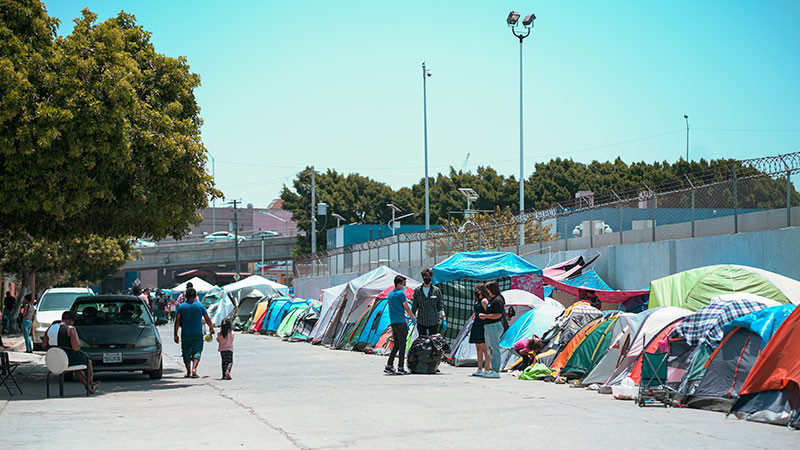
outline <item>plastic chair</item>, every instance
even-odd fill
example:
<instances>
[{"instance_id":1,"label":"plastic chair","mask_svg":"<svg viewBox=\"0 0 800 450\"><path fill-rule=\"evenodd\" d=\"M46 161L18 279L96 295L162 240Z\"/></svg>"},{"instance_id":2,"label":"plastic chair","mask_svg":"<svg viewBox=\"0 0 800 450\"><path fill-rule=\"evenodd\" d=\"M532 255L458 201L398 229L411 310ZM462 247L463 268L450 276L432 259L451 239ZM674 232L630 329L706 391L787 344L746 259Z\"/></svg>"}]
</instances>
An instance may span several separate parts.
<instances>
[{"instance_id":1,"label":"plastic chair","mask_svg":"<svg viewBox=\"0 0 800 450\"><path fill-rule=\"evenodd\" d=\"M59 393L62 398L64 397L64 374L71 372L82 372L87 380L86 392L86 396L89 396L88 375L88 369L87 365L79 365L69 366L68 356L63 349L56 347L51 347L47 352L45 356L45 360L48 371L47 378L47 397L50 398L50 385L49 378L51 374L58 375L59 383Z\"/></svg>"}]
</instances>

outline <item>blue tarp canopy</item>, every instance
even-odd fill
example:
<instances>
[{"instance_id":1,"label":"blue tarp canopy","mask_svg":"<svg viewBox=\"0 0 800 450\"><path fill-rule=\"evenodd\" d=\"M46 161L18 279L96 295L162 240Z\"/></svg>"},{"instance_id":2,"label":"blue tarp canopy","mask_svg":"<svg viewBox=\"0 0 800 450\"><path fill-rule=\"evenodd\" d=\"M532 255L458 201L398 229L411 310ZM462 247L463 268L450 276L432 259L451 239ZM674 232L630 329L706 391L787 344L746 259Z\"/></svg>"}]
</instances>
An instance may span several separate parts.
<instances>
[{"instance_id":1,"label":"blue tarp canopy","mask_svg":"<svg viewBox=\"0 0 800 450\"><path fill-rule=\"evenodd\" d=\"M437 284L458 279L469 278L482 280L533 274L542 275L542 269L528 262L515 254L507 252L485 251L476 251L472 252L461 252L453 255L433 268L433 283Z\"/></svg>"},{"instance_id":2,"label":"blue tarp canopy","mask_svg":"<svg viewBox=\"0 0 800 450\"><path fill-rule=\"evenodd\" d=\"M766 308L737 318L725 325L723 330L726 335L733 329L737 327L748 329L757 334L761 337L761 349L763 350L771 338L784 321L795 310L795 305L782 305Z\"/></svg>"},{"instance_id":3,"label":"blue tarp canopy","mask_svg":"<svg viewBox=\"0 0 800 450\"><path fill-rule=\"evenodd\" d=\"M597 273L593 268L581 274L571 278L561 280L562 283L578 287L586 287L599 290L613 290ZM551 286L545 286L545 297L550 297L552 293L553 289Z\"/></svg>"}]
</instances>

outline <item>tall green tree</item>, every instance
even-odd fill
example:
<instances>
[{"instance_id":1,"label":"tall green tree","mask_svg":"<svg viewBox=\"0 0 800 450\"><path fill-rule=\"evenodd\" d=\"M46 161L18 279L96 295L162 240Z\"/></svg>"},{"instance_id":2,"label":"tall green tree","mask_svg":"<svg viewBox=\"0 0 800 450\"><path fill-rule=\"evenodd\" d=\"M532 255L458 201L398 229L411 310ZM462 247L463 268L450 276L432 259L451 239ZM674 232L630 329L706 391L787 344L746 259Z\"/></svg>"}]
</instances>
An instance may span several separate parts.
<instances>
[{"instance_id":1,"label":"tall green tree","mask_svg":"<svg viewBox=\"0 0 800 450\"><path fill-rule=\"evenodd\" d=\"M156 52L148 32L136 23L134 16L123 13L98 24L96 14L84 9L70 36L56 37L57 21L48 16L40 0L3 0L0 4L0 102L0 203L14 214L4 214L0 229L51 239L96 235L101 237L148 236L158 239L171 235L179 237L187 233L189 224L201 220L196 211L206 206L210 196L220 196L206 170L206 153L200 138L201 119L193 91L200 83L199 75L191 73L185 58L172 58Z\"/></svg>"}]
</instances>

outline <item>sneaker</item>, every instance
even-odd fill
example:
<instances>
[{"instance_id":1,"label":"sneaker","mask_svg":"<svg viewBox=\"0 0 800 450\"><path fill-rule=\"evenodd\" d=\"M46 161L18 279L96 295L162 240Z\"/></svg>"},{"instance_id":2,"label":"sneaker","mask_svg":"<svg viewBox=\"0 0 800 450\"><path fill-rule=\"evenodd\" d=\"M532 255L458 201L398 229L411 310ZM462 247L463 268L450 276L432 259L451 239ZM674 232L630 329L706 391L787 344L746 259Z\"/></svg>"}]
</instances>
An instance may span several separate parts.
<instances>
[{"instance_id":1,"label":"sneaker","mask_svg":"<svg viewBox=\"0 0 800 450\"><path fill-rule=\"evenodd\" d=\"M491 371L484 374L483 377L488 378L500 378L500 374L499 373L494 371Z\"/></svg>"},{"instance_id":2,"label":"sneaker","mask_svg":"<svg viewBox=\"0 0 800 450\"><path fill-rule=\"evenodd\" d=\"M403 368L398 368L398 369L395 373L398 375L406 375L408 372Z\"/></svg>"},{"instance_id":3,"label":"sneaker","mask_svg":"<svg viewBox=\"0 0 800 450\"><path fill-rule=\"evenodd\" d=\"M383 371L385 373L390 374L394 374L396 373L393 367L387 366L386 366Z\"/></svg>"},{"instance_id":4,"label":"sneaker","mask_svg":"<svg viewBox=\"0 0 800 450\"><path fill-rule=\"evenodd\" d=\"M472 376L483 376L484 372L482 369L479 369L472 373Z\"/></svg>"}]
</instances>

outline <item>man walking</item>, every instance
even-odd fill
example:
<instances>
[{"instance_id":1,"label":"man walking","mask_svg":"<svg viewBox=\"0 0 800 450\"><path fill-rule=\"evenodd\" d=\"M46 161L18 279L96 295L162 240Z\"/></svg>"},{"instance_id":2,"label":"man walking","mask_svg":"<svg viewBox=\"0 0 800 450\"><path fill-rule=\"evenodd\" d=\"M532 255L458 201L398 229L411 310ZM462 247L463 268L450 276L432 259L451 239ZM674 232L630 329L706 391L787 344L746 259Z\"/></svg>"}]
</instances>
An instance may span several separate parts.
<instances>
[{"instance_id":1,"label":"man walking","mask_svg":"<svg viewBox=\"0 0 800 450\"><path fill-rule=\"evenodd\" d=\"M2 333L9 333L11 329L12 322L11 322L14 309L16 302L16 298L11 295L10 291L6 291L3 304L2 319Z\"/></svg>"},{"instance_id":2,"label":"man walking","mask_svg":"<svg viewBox=\"0 0 800 450\"><path fill-rule=\"evenodd\" d=\"M405 294L406 278L401 275L397 275L394 280L394 290L388 295L387 300L392 331L393 346L389 356L388 363L384 370L385 373L402 375L407 373L404 368L405 364L405 350L408 331L406 313L413 320L415 317L408 304ZM398 370L394 371L394 362L395 356L399 354Z\"/></svg>"},{"instance_id":3,"label":"man walking","mask_svg":"<svg viewBox=\"0 0 800 450\"><path fill-rule=\"evenodd\" d=\"M186 301L177 308L174 330L174 339L175 343L181 343L183 360L185 364L187 372L184 377L199 378L197 371L203 347L203 320L205 320L209 328L210 334L214 335L214 326L205 308L201 302L197 301L197 295L194 288L187 288L185 294ZM178 332L179 327L182 332L179 340Z\"/></svg>"},{"instance_id":4,"label":"man walking","mask_svg":"<svg viewBox=\"0 0 800 450\"><path fill-rule=\"evenodd\" d=\"M440 326L445 317L445 314L441 298L441 294L439 288L431 285L433 274L431 268L426 268L421 272L423 284L414 290L412 311L417 317L417 329L420 335L432 335L440 333Z\"/></svg>"}]
</instances>

